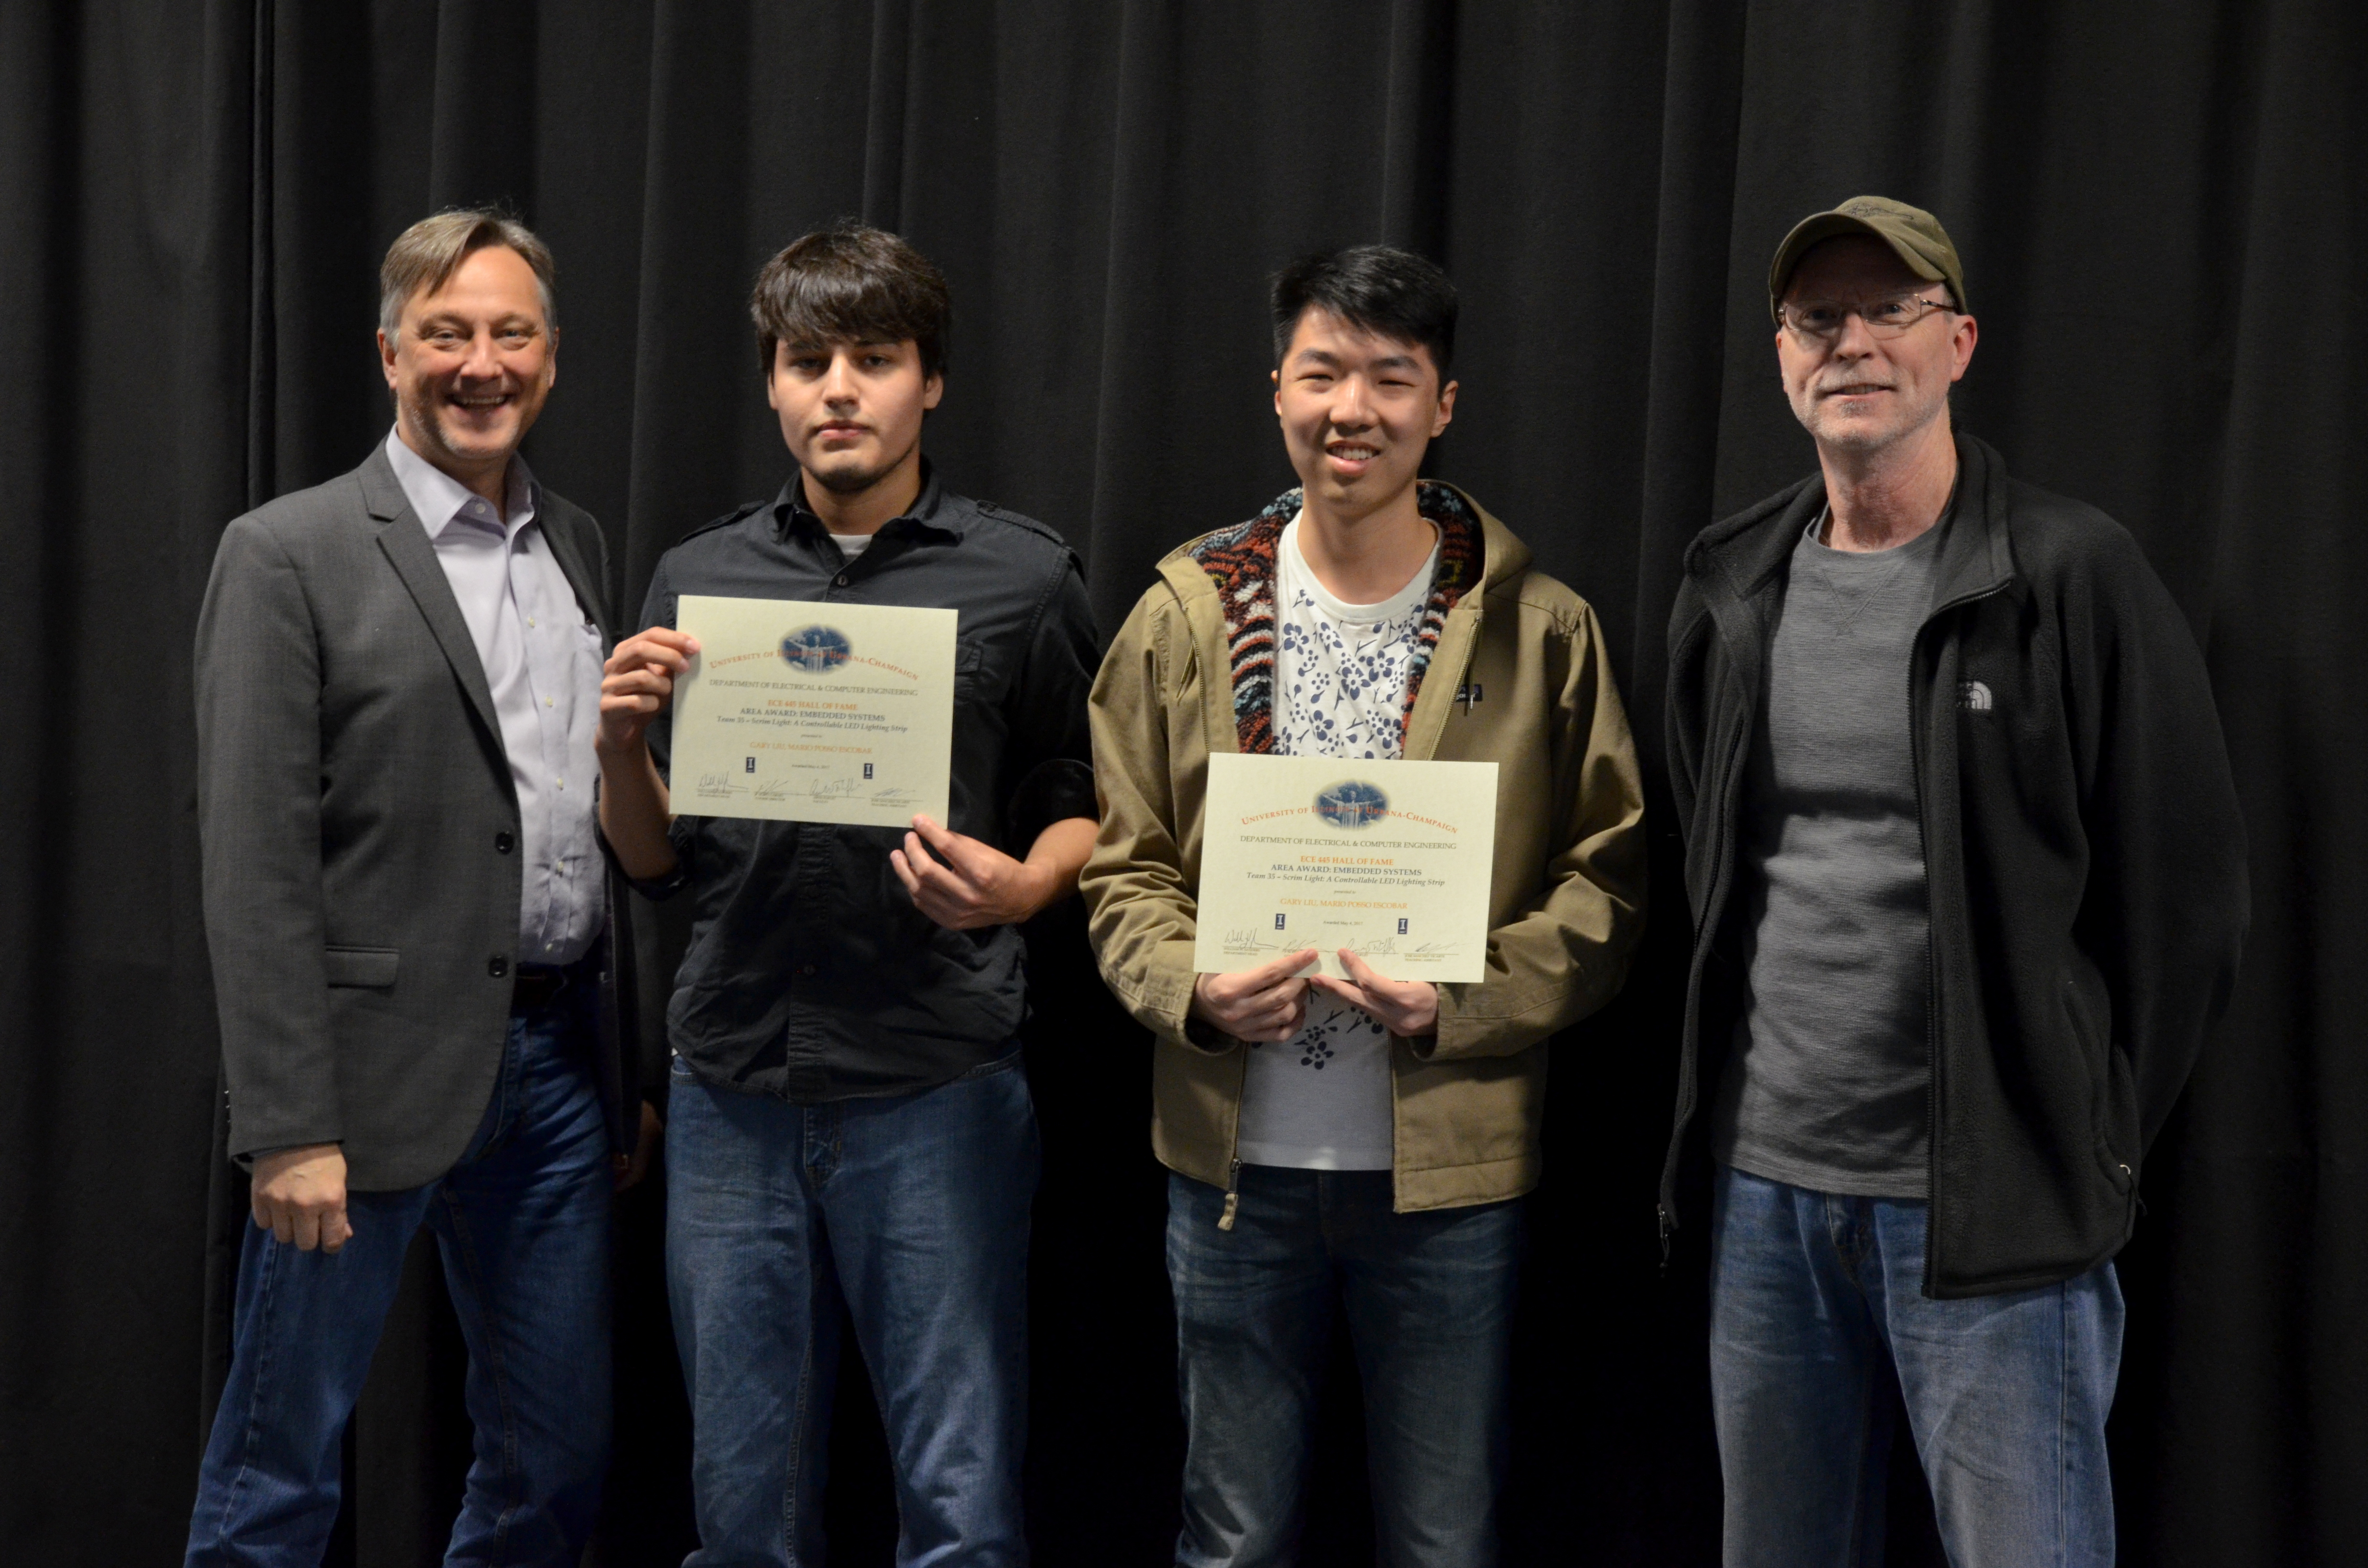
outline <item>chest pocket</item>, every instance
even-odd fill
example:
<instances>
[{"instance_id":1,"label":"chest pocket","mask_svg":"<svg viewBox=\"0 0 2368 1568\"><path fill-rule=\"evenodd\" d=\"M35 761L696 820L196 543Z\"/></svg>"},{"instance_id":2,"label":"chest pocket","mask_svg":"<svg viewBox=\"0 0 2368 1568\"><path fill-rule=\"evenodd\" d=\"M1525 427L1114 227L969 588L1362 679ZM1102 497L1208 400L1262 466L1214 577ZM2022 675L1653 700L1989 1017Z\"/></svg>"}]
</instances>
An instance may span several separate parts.
<instances>
[{"instance_id":1,"label":"chest pocket","mask_svg":"<svg viewBox=\"0 0 2368 1568\"><path fill-rule=\"evenodd\" d=\"M994 699L1000 695L999 686L992 682L986 646L982 640L962 639L958 642L954 671L954 687L958 703Z\"/></svg>"}]
</instances>

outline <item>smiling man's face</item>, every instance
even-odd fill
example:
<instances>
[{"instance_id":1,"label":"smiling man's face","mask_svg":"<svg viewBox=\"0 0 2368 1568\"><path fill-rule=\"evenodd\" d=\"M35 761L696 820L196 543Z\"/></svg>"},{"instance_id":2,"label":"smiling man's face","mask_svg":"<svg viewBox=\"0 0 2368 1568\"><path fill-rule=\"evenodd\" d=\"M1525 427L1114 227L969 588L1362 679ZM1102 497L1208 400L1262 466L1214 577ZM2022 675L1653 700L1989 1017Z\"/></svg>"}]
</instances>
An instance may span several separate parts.
<instances>
[{"instance_id":1,"label":"smiling man's face","mask_svg":"<svg viewBox=\"0 0 2368 1568\"><path fill-rule=\"evenodd\" d=\"M1950 311L1931 311L1897 336L1877 336L1854 308L1831 341L1808 340L1781 325L1776 334L1782 384L1794 413L1821 448L1871 455L1928 426L1945 413L1949 387L1964 373L1977 335L1973 317ZM1910 290L1926 300L1946 298L1945 285L1918 278L1888 245L1871 235L1847 235L1825 241L1811 249L1797 267L1784 294L1785 302L1838 301L1855 307Z\"/></svg>"},{"instance_id":2,"label":"smiling man's face","mask_svg":"<svg viewBox=\"0 0 2368 1568\"><path fill-rule=\"evenodd\" d=\"M1369 516L1406 492L1415 482L1427 447L1451 421L1456 383L1440 388L1439 373L1427 347L1375 335L1313 305L1303 312L1275 378L1276 407L1291 460L1309 499L1347 521Z\"/></svg>"},{"instance_id":3,"label":"smiling man's face","mask_svg":"<svg viewBox=\"0 0 2368 1568\"><path fill-rule=\"evenodd\" d=\"M394 338L379 333L383 372L396 397L398 426L407 446L462 483L500 473L538 416L555 379L555 341L533 270L519 253L496 244L471 252L440 290L416 292L405 302Z\"/></svg>"}]
</instances>

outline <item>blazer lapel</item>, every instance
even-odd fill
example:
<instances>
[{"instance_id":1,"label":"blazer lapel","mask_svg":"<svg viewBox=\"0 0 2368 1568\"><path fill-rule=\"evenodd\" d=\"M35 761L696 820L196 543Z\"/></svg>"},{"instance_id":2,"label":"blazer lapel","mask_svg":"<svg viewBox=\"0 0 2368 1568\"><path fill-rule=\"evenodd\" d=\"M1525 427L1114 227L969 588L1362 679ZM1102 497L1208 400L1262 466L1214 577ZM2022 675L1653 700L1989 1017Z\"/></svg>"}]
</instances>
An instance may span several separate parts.
<instances>
[{"instance_id":1,"label":"blazer lapel","mask_svg":"<svg viewBox=\"0 0 2368 1568\"><path fill-rule=\"evenodd\" d=\"M486 732L498 743L501 731L481 658L422 522L411 507L382 449L377 448L359 473L370 515L381 522L378 541L405 585Z\"/></svg>"}]
</instances>

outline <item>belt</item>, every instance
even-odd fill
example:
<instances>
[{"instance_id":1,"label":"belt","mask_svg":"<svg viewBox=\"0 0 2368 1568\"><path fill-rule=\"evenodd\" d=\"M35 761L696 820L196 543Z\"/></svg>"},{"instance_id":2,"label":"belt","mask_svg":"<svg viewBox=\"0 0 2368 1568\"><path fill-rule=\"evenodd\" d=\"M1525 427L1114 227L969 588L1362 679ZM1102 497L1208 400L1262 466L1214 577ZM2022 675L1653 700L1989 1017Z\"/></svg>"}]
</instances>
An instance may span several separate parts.
<instances>
[{"instance_id":1,"label":"belt","mask_svg":"<svg viewBox=\"0 0 2368 1568\"><path fill-rule=\"evenodd\" d=\"M555 1001L567 988L572 976L571 968L555 966L519 964L515 971L512 1008L514 1014L539 1010Z\"/></svg>"}]
</instances>

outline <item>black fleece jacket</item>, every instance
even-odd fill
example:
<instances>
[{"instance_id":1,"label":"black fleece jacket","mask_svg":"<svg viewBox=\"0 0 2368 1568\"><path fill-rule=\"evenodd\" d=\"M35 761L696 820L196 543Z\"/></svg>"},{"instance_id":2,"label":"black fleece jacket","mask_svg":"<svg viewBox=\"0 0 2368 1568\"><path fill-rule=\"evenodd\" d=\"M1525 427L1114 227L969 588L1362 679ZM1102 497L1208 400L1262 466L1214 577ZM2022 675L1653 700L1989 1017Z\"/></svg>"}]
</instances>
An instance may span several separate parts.
<instances>
[{"instance_id":1,"label":"black fleece jacket","mask_svg":"<svg viewBox=\"0 0 2368 1568\"><path fill-rule=\"evenodd\" d=\"M2097 510L2011 479L1991 448L1960 433L1958 504L1935 571L1932 608L1913 645L1907 689L1930 905L1930 1219L1923 1289L1930 1297L1967 1297L2056 1282L2109 1259L2131 1234L2140 1165L2232 988L2248 910L2243 832L2220 727L2200 653L2186 621L2129 534ZM1717 1084L1739 1002L1741 971L1732 896L1745 756L1766 695L1766 665L1793 547L1826 496L1815 475L1702 533L1690 547L1669 627L1668 750L1694 926L1675 1123L1661 1182L1663 1235L1677 1223L1676 1178L1702 1085Z\"/></svg>"}]
</instances>

